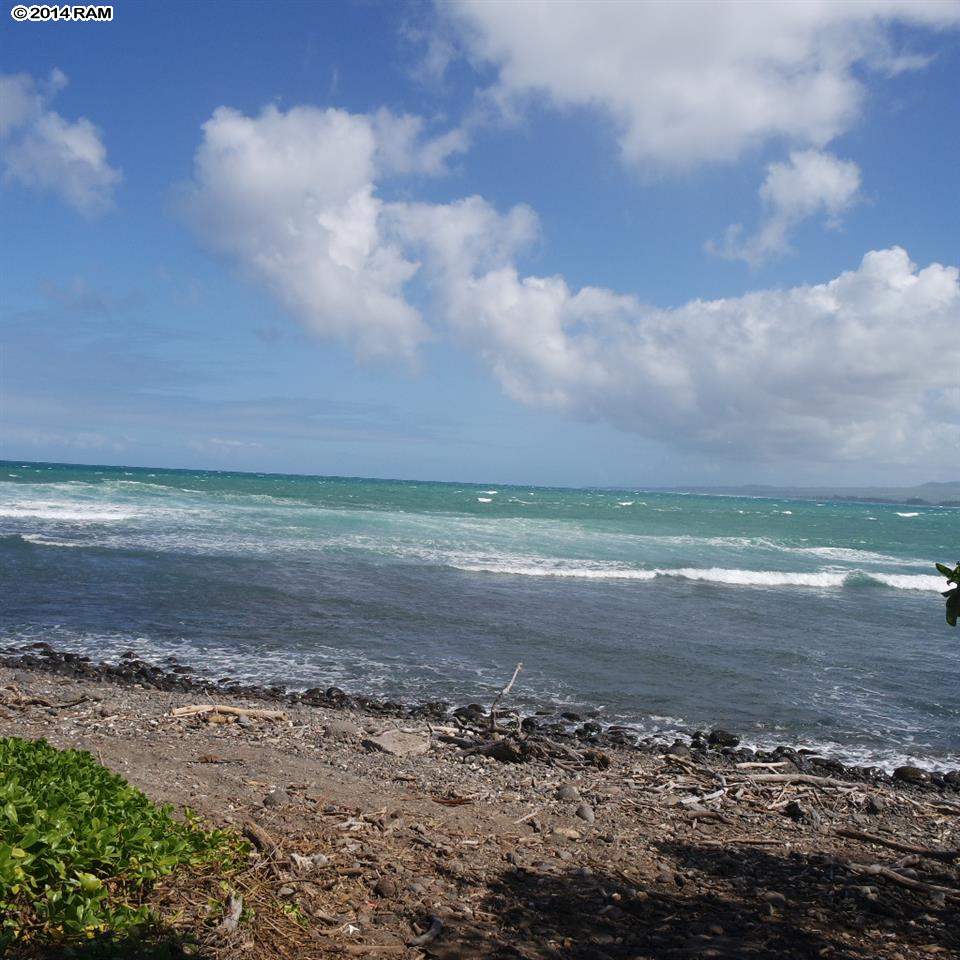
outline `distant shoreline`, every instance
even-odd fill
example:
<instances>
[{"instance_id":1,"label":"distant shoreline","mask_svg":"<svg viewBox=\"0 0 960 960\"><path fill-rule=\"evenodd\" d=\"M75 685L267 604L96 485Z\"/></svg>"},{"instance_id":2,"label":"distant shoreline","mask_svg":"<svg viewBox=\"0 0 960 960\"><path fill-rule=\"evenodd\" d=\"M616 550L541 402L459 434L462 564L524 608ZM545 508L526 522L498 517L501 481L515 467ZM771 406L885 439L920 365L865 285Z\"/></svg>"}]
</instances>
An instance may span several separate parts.
<instances>
[{"instance_id":1,"label":"distant shoreline","mask_svg":"<svg viewBox=\"0 0 960 960\"><path fill-rule=\"evenodd\" d=\"M86 470L120 470L279 478L313 479L386 483L437 484L445 485L522 487L541 490L580 490L666 494L693 494L706 496L845 502L956 508L960 507L960 480L928 483L902 487L869 487L860 485L816 487L783 487L772 485L677 485L655 486L642 483L605 485L550 484L512 480L431 479L396 477L367 477L343 474L305 473L268 470L236 470L196 467L91 463L33 460L26 458L2 458L0 462L0 469L15 469L23 465Z\"/></svg>"}]
</instances>

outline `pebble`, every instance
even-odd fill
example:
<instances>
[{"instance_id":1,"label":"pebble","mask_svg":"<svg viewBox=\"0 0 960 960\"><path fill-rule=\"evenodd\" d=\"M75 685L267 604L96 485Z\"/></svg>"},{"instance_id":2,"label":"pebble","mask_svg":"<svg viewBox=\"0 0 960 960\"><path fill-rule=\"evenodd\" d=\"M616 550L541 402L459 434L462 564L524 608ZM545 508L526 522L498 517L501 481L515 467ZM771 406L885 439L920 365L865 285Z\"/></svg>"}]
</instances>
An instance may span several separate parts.
<instances>
[{"instance_id":1,"label":"pebble","mask_svg":"<svg viewBox=\"0 0 960 960\"><path fill-rule=\"evenodd\" d=\"M374 892L379 896L387 899L391 899L395 897L397 893L397 886L394 880L388 877L381 877L374 887Z\"/></svg>"},{"instance_id":2,"label":"pebble","mask_svg":"<svg viewBox=\"0 0 960 960\"><path fill-rule=\"evenodd\" d=\"M327 722L324 727L324 732L327 737L333 740L350 740L354 739L360 735L361 729L359 725L349 720L335 718Z\"/></svg>"}]
</instances>

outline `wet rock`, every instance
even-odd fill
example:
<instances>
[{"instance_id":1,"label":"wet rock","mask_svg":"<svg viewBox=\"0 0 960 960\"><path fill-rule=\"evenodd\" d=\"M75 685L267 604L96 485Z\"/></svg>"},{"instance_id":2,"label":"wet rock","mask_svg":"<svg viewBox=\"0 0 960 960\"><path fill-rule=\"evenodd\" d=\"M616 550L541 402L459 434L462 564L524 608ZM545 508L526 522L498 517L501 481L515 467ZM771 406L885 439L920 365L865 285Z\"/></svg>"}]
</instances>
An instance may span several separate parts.
<instances>
[{"instance_id":1,"label":"wet rock","mask_svg":"<svg viewBox=\"0 0 960 960\"><path fill-rule=\"evenodd\" d=\"M821 815L815 808L806 806L795 800L791 800L783 810L783 814L798 823L803 823L808 824L814 827L819 827L822 821Z\"/></svg>"},{"instance_id":2,"label":"wet rock","mask_svg":"<svg viewBox=\"0 0 960 960\"><path fill-rule=\"evenodd\" d=\"M486 718L486 713L484 708L479 704L474 703L456 708L453 712L453 716L467 723L478 723Z\"/></svg>"},{"instance_id":3,"label":"wet rock","mask_svg":"<svg viewBox=\"0 0 960 960\"><path fill-rule=\"evenodd\" d=\"M420 704L411 709L409 714L411 718L441 721L446 718L449 708L449 704L443 701L433 701Z\"/></svg>"},{"instance_id":4,"label":"wet rock","mask_svg":"<svg viewBox=\"0 0 960 960\"><path fill-rule=\"evenodd\" d=\"M904 765L895 769L893 773L893 779L900 782L912 784L920 784L929 781L929 774L925 771L917 767L908 765Z\"/></svg>"},{"instance_id":5,"label":"wet rock","mask_svg":"<svg viewBox=\"0 0 960 960\"><path fill-rule=\"evenodd\" d=\"M429 750L430 744L430 737L422 734L407 732L399 730L388 730L376 736L366 738L362 742L365 747L395 756L418 756L426 754Z\"/></svg>"},{"instance_id":6,"label":"wet rock","mask_svg":"<svg viewBox=\"0 0 960 960\"><path fill-rule=\"evenodd\" d=\"M740 742L739 737L721 728L715 728L709 732L707 739L708 744L714 748L721 747L727 747L734 748L738 746Z\"/></svg>"}]
</instances>

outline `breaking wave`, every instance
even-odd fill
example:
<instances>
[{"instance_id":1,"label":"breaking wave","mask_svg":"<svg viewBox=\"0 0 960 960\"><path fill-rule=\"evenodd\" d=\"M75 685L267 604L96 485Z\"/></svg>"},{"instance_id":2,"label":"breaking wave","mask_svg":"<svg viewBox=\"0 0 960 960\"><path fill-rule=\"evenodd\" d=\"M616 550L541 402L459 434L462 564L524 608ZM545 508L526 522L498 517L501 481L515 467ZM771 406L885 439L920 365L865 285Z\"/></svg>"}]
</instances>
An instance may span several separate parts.
<instances>
[{"instance_id":1,"label":"breaking wave","mask_svg":"<svg viewBox=\"0 0 960 960\"><path fill-rule=\"evenodd\" d=\"M772 571L723 568L671 568L637 569L623 567L571 566L536 564L478 563L474 564L453 564L458 569L473 572L535 577L551 577L596 580L623 580L650 581L659 578L673 578L738 586L755 586L764 587L793 586L819 588L835 588L866 583L875 583L902 590L938 591L942 589L942 580L934 576L899 574L886 574L858 570L844 571L834 570L807 572Z\"/></svg>"}]
</instances>

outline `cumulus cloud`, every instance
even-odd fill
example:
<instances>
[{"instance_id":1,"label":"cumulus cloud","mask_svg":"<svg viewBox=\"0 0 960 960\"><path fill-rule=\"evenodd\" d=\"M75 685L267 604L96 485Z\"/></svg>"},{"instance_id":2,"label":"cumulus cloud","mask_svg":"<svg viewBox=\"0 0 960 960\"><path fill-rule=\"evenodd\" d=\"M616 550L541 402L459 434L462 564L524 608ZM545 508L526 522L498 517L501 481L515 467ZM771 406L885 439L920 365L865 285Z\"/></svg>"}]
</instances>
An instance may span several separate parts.
<instances>
[{"instance_id":1,"label":"cumulus cloud","mask_svg":"<svg viewBox=\"0 0 960 960\"><path fill-rule=\"evenodd\" d=\"M300 106L284 112L270 106L253 118L223 106L203 126L203 139L195 157L195 177L183 196L183 211L203 239L215 250L233 257L247 273L264 283L309 330L350 343L360 355L414 358L418 345L430 334L419 311L409 303L404 288L420 267L405 248L418 245L414 236L425 216L421 208L400 203L386 203L376 192L378 179L410 173L439 174L447 157L463 148L457 131L425 139L422 119L393 115L383 109L371 116ZM452 209L443 228L452 233L451 221L459 215ZM486 217L488 235L494 217ZM475 216L479 206L467 204Z\"/></svg>"},{"instance_id":2,"label":"cumulus cloud","mask_svg":"<svg viewBox=\"0 0 960 960\"><path fill-rule=\"evenodd\" d=\"M788 162L771 163L759 192L766 212L764 222L753 236L744 237L742 225L736 224L728 228L722 244L708 244L708 249L728 259L742 259L754 266L772 256L789 251L789 233L802 221L817 215L825 216L828 227L837 227L844 212L856 202L861 182L860 167L854 162L841 160L829 153L814 150L792 151Z\"/></svg>"},{"instance_id":3,"label":"cumulus cloud","mask_svg":"<svg viewBox=\"0 0 960 960\"><path fill-rule=\"evenodd\" d=\"M203 126L203 139L195 158L195 177L184 198L183 210L208 245L237 259L243 269L265 284L304 325L320 334L350 341L363 356L397 353L411 359L427 332L419 312L406 302L402 289L418 268L385 234L381 223L383 203L373 192L379 163L377 130L384 124L340 110L298 107L284 113L271 106L253 118L222 106ZM389 165L397 162L393 145L386 152Z\"/></svg>"},{"instance_id":4,"label":"cumulus cloud","mask_svg":"<svg viewBox=\"0 0 960 960\"><path fill-rule=\"evenodd\" d=\"M66 75L55 69L45 81L38 83L27 74L0 75L0 153L5 184L16 183L29 188L56 194L81 213L91 215L101 213L110 206L114 189L121 180L121 172L108 164L106 149L97 128L87 119L68 120L49 108L49 104L67 82Z\"/></svg>"},{"instance_id":5,"label":"cumulus cloud","mask_svg":"<svg viewBox=\"0 0 960 960\"><path fill-rule=\"evenodd\" d=\"M530 97L540 97L560 108L596 108L613 122L625 162L659 170L734 159L749 148L782 138L799 146L823 147L857 118L864 93L859 74L869 70L893 74L925 65L927 58L895 49L892 32L897 25L934 29L960 26L959 0L862 0L852 4L827 0L785 0L775 3L756 3L751 0L700 0L679 6L670 0L624 3L614 0L559 4L545 0L514 0L510 4L473 0L456 0L442 5L472 60L495 67L498 76L489 94L505 111L517 110Z\"/></svg>"},{"instance_id":6,"label":"cumulus cloud","mask_svg":"<svg viewBox=\"0 0 960 960\"><path fill-rule=\"evenodd\" d=\"M322 336L340 338L363 354L412 359L425 338L445 332L479 354L508 395L522 403L593 420L689 449L754 457L891 460L956 451L960 412L956 397L960 352L955 333L960 317L960 283L957 267L932 264L919 271L902 248L870 252L857 269L824 283L657 310L633 296L592 286L573 291L563 277L523 276L517 261L539 235L535 212L522 204L502 214L479 196L442 204L384 200L377 190L397 169L395 155L382 147L382 122L368 116L305 107L282 112L270 107L254 119L221 107L206 124L187 198L192 220L204 239L266 285L305 326ZM769 173L765 195L772 209L793 217L814 210L837 214L850 194L843 178L803 176L809 158L801 155ZM413 279L427 306L410 303Z\"/></svg>"},{"instance_id":7,"label":"cumulus cloud","mask_svg":"<svg viewBox=\"0 0 960 960\"><path fill-rule=\"evenodd\" d=\"M868 252L859 267L825 284L751 293L739 298L692 302L670 310L647 308L634 298L591 286L573 292L561 277L520 277L515 268L506 267L453 283L447 292L449 317L483 355L508 394L522 402L611 423L620 428L689 448L756 457L897 460L915 456L956 457L960 410L950 399L956 395L960 353L954 332L960 319L960 285L957 268L934 263L919 272L903 249Z\"/></svg>"},{"instance_id":8,"label":"cumulus cloud","mask_svg":"<svg viewBox=\"0 0 960 960\"><path fill-rule=\"evenodd\" d=\"M463 128L456 128L434 137L424 138L425 121L420 117L408 114L397 115L381 107L372 117L381 172L403 175L412 174L440 175L447 172L447 162L451 156L464 153L469 145L468 132Z\"/></svg>"}]
</instances>

